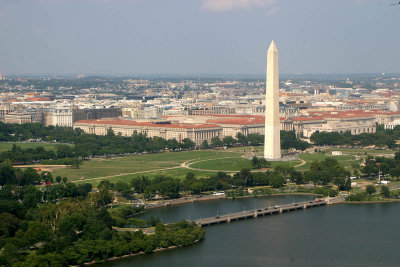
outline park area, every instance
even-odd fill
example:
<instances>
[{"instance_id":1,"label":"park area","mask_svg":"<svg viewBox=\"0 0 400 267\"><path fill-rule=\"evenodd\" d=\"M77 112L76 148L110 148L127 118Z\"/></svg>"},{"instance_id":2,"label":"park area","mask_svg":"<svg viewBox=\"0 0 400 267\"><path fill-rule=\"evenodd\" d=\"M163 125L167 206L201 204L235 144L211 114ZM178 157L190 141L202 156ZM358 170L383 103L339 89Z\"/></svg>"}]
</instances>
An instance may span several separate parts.
<instances>
[{"instance_id":1,"label":"park area","mask_svg":"<svg viewBox=\"0 0 400 267\"><path fill-rule=\"evenodd\" d=\"M61 144L57 143L40 143L42 142L35 143L25 142L27 143L19 142L0 142L0 153L3 152L10 150L11 150L14 144L21 148L22 149L27 149L31 148L34 149L38 147L42 147L46 150L56 150L56 146ZM74 145L70 144L68 144L72 146Z\"/></svg>"},{"instance_id":2,"label":"park area","mask_svg":"<svg viewBox=\"0 0 400 267\"><path fill-rule=\"evenodd\" d=\"M96 185L103 180L107 180L111 182L126 181L130 181L132 178L144 175L151 177L162 175L178 178L184 178L188 172L194 173L198 178L211 176L220 171L230 174L237 172L244 168L252 168L251 159L254 152L262 151L262 147L250 148L252 147L242 147L233 149L194 151L168 152L149 154L142 154L135 156L93 159L82 162L78 170L70 167L53 169L53 177L60 176L66 176L70 181L81 182L88 182ZM310 154L308 153L300 154L297 159L287 161L275 162L271 162L271 168L280 165L284 165L293 167L299 171L307 171L313 161L319 161L328 157L332 157L338 160L346 169L350 170L354 165L359 163L361 156L353 154L344 154L339 156L332 156L326 153L320 153ZM86 178L81 181L81 177Z\"/></svg>"}]
</instances>

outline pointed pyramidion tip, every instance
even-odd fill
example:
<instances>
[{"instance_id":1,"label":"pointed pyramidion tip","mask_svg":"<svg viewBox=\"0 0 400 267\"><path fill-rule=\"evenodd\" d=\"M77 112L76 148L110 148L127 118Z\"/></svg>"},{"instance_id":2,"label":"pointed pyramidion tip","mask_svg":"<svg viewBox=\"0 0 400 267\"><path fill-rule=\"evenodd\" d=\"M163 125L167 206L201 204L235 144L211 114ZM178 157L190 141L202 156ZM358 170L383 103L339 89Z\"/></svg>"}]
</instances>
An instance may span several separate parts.
<instances>
[{"instance_id":1,"label":"pointed pyramidion tip","mask_svg":"<svg viewBox=\"0 0 400 267\"><path fill-rule=\"evenodd\" d=\"M277 51L277 48L274 41L272 40L270 45L268 51Z\"/></svg>"}]
</instances>

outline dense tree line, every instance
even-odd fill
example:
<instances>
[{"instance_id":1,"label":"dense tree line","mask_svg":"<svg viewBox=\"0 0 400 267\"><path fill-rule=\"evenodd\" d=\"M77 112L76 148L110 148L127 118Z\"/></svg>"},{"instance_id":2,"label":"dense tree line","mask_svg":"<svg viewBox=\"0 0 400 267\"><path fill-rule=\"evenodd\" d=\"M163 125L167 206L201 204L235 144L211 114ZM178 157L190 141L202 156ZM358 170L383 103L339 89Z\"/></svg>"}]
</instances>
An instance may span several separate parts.
<instances>
[{"instance_id":1,"label":"dense tree line","mask_svg":"<svg viewBox=\"0 0 400 267\"><path fill-rule=\"evenodd\" d=\"M380 192L378 195L376 189L374 185L367 185L365 189L365 191L358 192L354 194L352 194L347 197L346 196L346 201L363 201L380 200L381 197L386 198L397 198L399 197L399 193L400 191L390 191L389 187L385 186L384 185L380 187Z\"/></svg>"},{"instance_id":2,"label":"dense tree line","mask_svg":"<svg viewBox=\"0 0 400 267\"><path fill-rule=\"evenodd\" d=\"M351 190L350 172L345 169L336 159L332 158L327 158L322 161L313 161L310 167L310 170L304 173L304 177L305 181L312 182L316 184L326 185L332 182L338 186L339 190Z\"/></svg>"},{"instance_id":3,"label":"dense tree line","mask_svg":"<svg viewBox=\"0 0 400 267\"><path fill-rule=\"evenodd\" d=\"M78 128L74 130L69 127L65 127L43 126L39 124L25 124L21 125L0 123L0 141L23 141L31 139L40 139L44 141L56 141L62 143L70 143L75 145L73 146L62 144L56 146L56 151L47 151L40 147L33 149L21 149L15 146L10 150L0 154L0 160L9 159L19 162L31 162L42 159L83 158L87 158L90 156L134 153L151 152L158 152L165 149L176 150L189 150L195 148L195 143L187 138L179 142L175 139L166 140L162 138L156 137L150 138L143 134L135 132L132 136L126 137L119 135L115 135L110 129L106 136L87 134Z\"/></svg>"},{"instance_id":4,"label":"dense tree line","mask_svg":"<svg viewBox=\"0 0 400 267\"><path fill-rule=\"evenodd\" d=\"M45 126L38 124L8 124L0 123L0 141L24 141L32 139L39 139L44 141L75 144L74 146L63 144L56 145L55 151L50 150L46 150L42 147L23 149L17 146L13 146L11 150L0 153L0 162L9 159L15 162L27 163L36 162L43 160L51 160L47 163L61 162L58 160L66 158L85 159L92 156L107 155L117 155L130 153L159 152L166 149L174 151L179 150L190 150L196 148L196 144L187 137L180 142L175 139L166 140L159 137L148 137L144 134L134 132L132 136L127 137L119 135L115 135L111 129L105 136L88 134L79 129L73 129L69 127L63 127ZM252 134L245 136L239 133L236 139L230 136L226 136L221 140L218 136L212 139L210 144L205 140L200 147L206 149L211 147L230 146L237 144L246 145L256 145L263 144L264 140L264 135ZM303 150L310 146L308 143L298 139L294 132L281 131L281 143L282 149L286 149L293 148ZM74 161L71 165L79 166L79 161Z\"/></svg>"},{"instance_id":5,"label":"dense tree line","mask_svg":"<svg viewBox=\"0 0 400 267\"><path fill-rule=\"evenodd\" d=\"M229 190L233 188L244 188L254 186L270 186L273 188L278 188L283 186L288 182L299 184L310 183L317 185L327 185L332 183L337 186L339 190L351 190L350 172L346 170L336 159L331 158L327 158L322 161L316 161L311 164L310 170L303 173L295 170L294 168L288 165L277 165L271 170L264 172L251 172L251 170L245 168L231 176L221 172L207 178L196 178L194 174L189 172L183 180L161 175L151 178L144 176L133 178L129 184L123 182L111 183L107 181L102 181L99 186L118 192L127 197L131 196L134 193L142 194L147 199L152 199L156 197L160 197L166 199L177 198L186 193L197 194L212 191ZM324 191L322 195L334 195L331 191Z\"/></svg>"},{"instance_id":6,"label":"dense tree line","mask_svg":"<svg viewBox=\"0 0 400 267\"><path fill-rule=\"evenodd\" d=\"M313 192L316 194L321 195L327 197L327 196L332 197L336 197L338 195L338 191L332 188L324 187L317 187L319 188L315 188Z\"/></svg>"},{"instance_id":7,"label":"dense tree line","mask_svg":"<svg viewBox=\"0 0 400 267\"><path fill-rule=\"evenodd\" d=\"M211 138L211 143L209 144L205 141L202 145L203 148L214 147L227 146L231 146L235 144L246 145L244 146L251 145L260 145L264 144L264 135L256 134L249 134L246 136L238 132L236 139L230 136L225 136L222 140L218 137ZM300 140L296 135L294 131L280 131L281 147L284 151L293 148L299 150L304 150L311 146L308 142Z\"/></svg>"},{"instance_id":8,"label":"dense tree line","mask_svg":"<svg viewBox=\"0 0 400 267\"><path fill-rule=\"evenodd\" d=\"M269 162L264 158L259 158L255 156L252 159L252 165L253 169L257 169L266 168L271 166L271 163Z\"/></svg>"},{"instance_id":9,"label":"dense tree line","mask_svg":"<svg viewBox=\"0 0 400 267\"><path fill-rule=\"evenodd\" d=\"M57 158L56 152L55 152L51 150L46 150L41 146L34 148L21 149L20 146L13 144L13 146L11 150L5 151L0 153L0 162L2 162L8 159L16 163L37 162L42 160L53 159Z\"/></svg>"},{"instance_id":10,"label":"dense tree line","mask_svg":"<svg viewBox=\"0 0 400 267\"><path fill-rule=\"evenodd\" d=\"M103 187L99 187L99 192L92 192L92 187L88 184L76 185L68 182L55 185L33 186L36 181L40 181L43 177L31 169L22 170L14 169L6 162L0 166L0 176L2 183L0 189L0 266L64 266L82 264L86 262L102 260L107 258L141 252L149 253L158 248L186 245L203 238L204 231L191 224L184 222L163 226L157 219L153 219L148 222L139 220L139 224L144 224L156 225L155 235L145 235L142 231L134 232L116 232L111 226L130 223L130 215L137 211L124 209L120 212L110 212L106 209L113 199L113 192Z\"/></svg>"},{"instance_id":11,"label":"dense tree line","mask_svg":"<svg viewBox=\"0 0 400 267\"><path fill-rule=\"evenodd\" d=\"M396 152L394 158L381 157L377 157L367 156L364 166L361 169L362 172L369 177L378 177L379 173L382 177L389 175L397 180L399 179L400 175L400 152Z\"/></svg>"},{"instance_id":12,"label":"dense tree line","mask_svg":"<svg viewBox=\"0 0 400 267\"><path fill-rule=\"evenodd\" d=\"M304 151L306 149L310 147L310 144L307 142L299 139L296 135L295 131L282 131L281 129L280 133L281 143L281 149L286 150L290 149L291 148L295 148L295 149Z\"/></svg>"},{"instance_id":13,"label":"dense tree line","mask_svg":"<svg viewBox=\"0 0 400 267\"><path fill-rule=\"evenodd\" d=\"M204 192L224 190L229 190L233 188L243 188L253 186L270 186L274 188L282 187L286 182L290 181L299 184L304 183L304 178L301 172L295 171L293 167L289 167L285 165L275 166L273 171L259 172L251 172L250 169L243 169L232 176L225 174L227 173L220 172L213 176L206 178L196 178L194 174L189 172L183 180L173 178L164 176L158 176L152 179L145 176L137 177L131 180L131 184L123 183L120 185L120 189L116 189L119 183L111 184L106 181L101 181L100 186L105 186L127 193L132 192L143 194L145 198L150 199L156 196L162 197L166 199L179 197L183 193L199 194Z\"/></svg>"},{"instance_id":14,"label":"dense tree line","mask_svg":"<svg viewBox=\"0 0 400 267\"><path fill-rule=\"evenodd\" d=\"M396 143L396 139L400 138L400 126L396 126L393 130L386 130L381 127L377 127L377 133L364 133L352 136L350 132L338 133L340 132L316 132L311 135L310 141L317 145L336 145L359 146L366 146L387 147L392 149L397 147Z\"/></svg>"},{"instance_id":15,"label":"dense tree line","mask_svg":"<svg viewBox=\"0 0 400 267\"><path fill-rule=\"evenodd\" d=\"M221 172L213 176L206 178L196 178L194 174L189 172L183 180L164 176L158 176L151 179L146 176L137 177L131 180L130 184L122 182L118 182L114 184L107 181L102 181L99 186L114 190L128 197L134 193L142 194L147 199L152 199L156 197L160 197L166 199L177 198L184 194L200 194L205 192L225 190L230 190L234 188L242 189L254 186L270 186L273 188L279 188L283 186L288 182L299 184L312 183L315 185L324 185L333 184L337 186L339 190L351 190L350 172L346 170L336 159L328 158L322 161L316 161L312 163L309 171L302 173L287 165L279 165L265 172L253 172L245 168L231 176ZM319 194L333 196L337 195L337 190L330 189L315 192Z\"/></svg>"}]
</instances>

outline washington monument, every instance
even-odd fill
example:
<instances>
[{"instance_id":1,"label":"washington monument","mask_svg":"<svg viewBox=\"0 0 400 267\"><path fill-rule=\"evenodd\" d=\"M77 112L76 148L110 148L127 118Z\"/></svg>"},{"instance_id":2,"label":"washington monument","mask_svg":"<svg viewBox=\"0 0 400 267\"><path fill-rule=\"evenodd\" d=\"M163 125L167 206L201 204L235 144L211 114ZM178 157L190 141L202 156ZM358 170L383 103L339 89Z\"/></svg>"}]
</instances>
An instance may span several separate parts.
<instances>
[{"instance_id":1,"label":"washington monument","mask_svg":"<svg viewBox=\"0 0 400 267\"><path fill-rule=\"evenodd\" d=\"M267 55L266 92L266 96L265 131L264 154L264 159L276 160L281 158L280 135L280 128L279 105L279 74L278 55L278 51L274 42L272 41L268 50Z\"/></svg>"}]
</instances>

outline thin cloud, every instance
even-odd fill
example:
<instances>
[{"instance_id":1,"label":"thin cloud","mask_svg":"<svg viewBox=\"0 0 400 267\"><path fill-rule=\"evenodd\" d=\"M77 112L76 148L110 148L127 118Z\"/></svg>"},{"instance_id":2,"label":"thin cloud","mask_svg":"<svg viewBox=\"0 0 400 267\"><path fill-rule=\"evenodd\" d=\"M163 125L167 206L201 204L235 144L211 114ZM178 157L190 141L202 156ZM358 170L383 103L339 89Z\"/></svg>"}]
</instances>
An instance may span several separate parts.
<instances>
[{"instance_id":1,"label":"thin cloud","mask_svg":"<svg viewBox=\"0 0 400 267\"><path fill-rule=\"evenodd\" d=\"M10 13L10 8L4 7L6 8L0 8L0 20L2 23L9 22L11 18Z\"/></svg>"},{"instance_id":2,"label":"thin cloud","mask_svg":"<svg viewBox=\"0 0 400 267\"><path fill-rule=\"evenodd\" d=\"M225 11L235 9L239 9L255 7L267 7L274 6L277 2L277 0L204 0L201 6L203 9L213 11Z\"/></svg>"},{"instance_id":3,"label":"thin cloud","mask_svg":"<svg viewBox=\"0 0 400 267\"><path fill-rule=\"evenodd\" d=\"M278 13L280 9L278 6L273 6L267 13L268 16L273 15Z\"/></svg>"}]
</instances>

